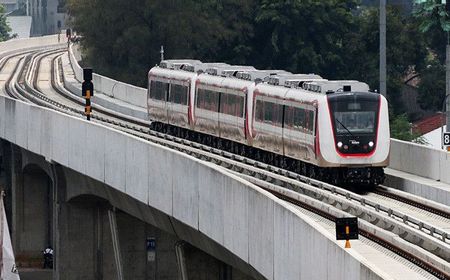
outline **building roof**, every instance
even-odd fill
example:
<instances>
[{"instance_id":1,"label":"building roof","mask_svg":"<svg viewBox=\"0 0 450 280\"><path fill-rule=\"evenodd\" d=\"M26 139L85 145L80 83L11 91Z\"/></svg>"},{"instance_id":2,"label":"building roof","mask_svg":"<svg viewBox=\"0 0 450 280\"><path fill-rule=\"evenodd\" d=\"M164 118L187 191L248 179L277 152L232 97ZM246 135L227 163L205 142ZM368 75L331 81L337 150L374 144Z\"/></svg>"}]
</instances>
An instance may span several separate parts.
<instances>
[{"instance_id":1,"label":"building roof","mask_svg":"<svg viewBox=\"0 0 450 280\"><path fill-rule=\"evenodd\" d=\"M445 114L441 113L437 113L435 114L430 116L422 119L414 123L413 124L413 131L418 134L423 135L428 133L441 127L446 122L445 118Z\"/></svg>"}]
</instances>

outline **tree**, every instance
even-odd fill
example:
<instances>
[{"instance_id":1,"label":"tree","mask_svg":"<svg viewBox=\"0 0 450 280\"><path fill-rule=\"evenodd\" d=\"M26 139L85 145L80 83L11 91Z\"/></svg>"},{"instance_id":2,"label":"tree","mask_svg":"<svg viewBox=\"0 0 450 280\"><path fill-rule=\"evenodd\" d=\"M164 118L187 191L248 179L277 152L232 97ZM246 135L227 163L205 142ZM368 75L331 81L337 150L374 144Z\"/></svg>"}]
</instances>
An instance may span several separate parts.
<instances>
[{"instance_id":1,"label":"tree","mask_svg":"<svg viewBox=\"0 0 450 280\"><path fill-rule=\"evenodd\" d=\"M83 34L84 41L82 42L87 61L94 66L97 71L106 75L142 86L146 84L146 73L151 66L159 62L159 52L161 44L165 46L167 58L193 58L208 61L215 61L220 57L237 63L249 53L249 47L245 44L252 35L251 13L254 9L253 5L254 1L248 0L241 1L233 0L216 1L174 0L170 1L136 0L131 6L127 1L119 0L102 1L98 0L70 0L68 4L68 10L73 19L72 23L75 29Z\"/></svg>"},{"instance_id":2,"label":"tree","mask_svg":"<svg viewBox=\"0 0 450 280\"><path fill-rule=\"evenodd\" d=\"M11 29L8 25L6 21L6 19L5 10L3 5L0 5L0 42L3 41L5 41L11 38L9 34L10 31L11 33Z\"/></svg>"},{"instance_id":3,"label":"tree","mask_svg":"<svg viewBox=\"0 0 450 280\"><path fill-rule=\"evenodd\" d=\"M419 93L418 97L421 108L428 110L441 111L445 96L445 70L444 66L439 63L435 62L422 72L420 76Z\"/></svg>"},{"instance_id":4,"label":"tree","mask_svg":"<svg viewBox=\"0 0 450 280\"><path fill-rule=\"evenodd\" d=\"M303 0L225 0L221 1L205 0L135 0L132 5L123 0L69 0L68 10L73 19L73 27L83 35L83 45L86 61L100 73L121 80L142 86L146 85L146 72L159 61L160 46L164 45L167 58L193 58L208 62L222 62L251 65L259 69L284 69L296 73L317 73L328 79L354 79L366 82L375 90L378 86L378 9L357 8L358 1L331 0L327 1ZM426 52L421 33L416 30L417 22L390 7L387 14L388 28L388 96L397 114L403 112L399 96L402 78L411 66L421 70Z\"/></svg>"},{"instance_id":5,"label":"tree","mask_svg":"<svg viewBox=\"0 0 450 280\"><path fill-rule=\"evenodd\" d=\"M261 68L284 69L295 72L310 73L318 73L326 77L334 76L342 69L348 67L348 62L344 60L346 51L345 44L347 37L357 30L358 26L351 10L356 7L357 1L342 1L338 0L326 1L320 1L308 0L304 1L262 0L256 15L256 33L254 53L252 59L254 65Z\"/></svg>"},{"instance_id":6,"label":"tree","mask_svg":"<svg viewBox=\"0 0 450 280\"><path fill-rule=\"evenodd\" d=\"M412 125L408 120L407 116L404 114L395 117L391 120L390 127L391 138L402 140L405 141L410 141L421 144L427 144L426 140L418 134L413 132L412 129Z\"/></svg>"},{"instance_id":7,"label":"tree","mask_svg":"<svg viewBox=\"0 0 450 280\"><path fill-rule=\"evenodd\" d=\"M403 79L412 68L420 72L425 66L425 61L427 54L427 50L423 34L418 31L418 21L408 15L404 14L397 8L388 5L387 12L387 96L395 116L404 113L405 109L400 98L401 88L403 84ZM367 82L373 90L378 88L379 82L378 70L379 64L379 11L375 8L366 8L359 11L359 29L350 38L345 46L348 51L346 55L348 61L352 62L340 78L354 79Z\"/></svg>"}]
</instances>

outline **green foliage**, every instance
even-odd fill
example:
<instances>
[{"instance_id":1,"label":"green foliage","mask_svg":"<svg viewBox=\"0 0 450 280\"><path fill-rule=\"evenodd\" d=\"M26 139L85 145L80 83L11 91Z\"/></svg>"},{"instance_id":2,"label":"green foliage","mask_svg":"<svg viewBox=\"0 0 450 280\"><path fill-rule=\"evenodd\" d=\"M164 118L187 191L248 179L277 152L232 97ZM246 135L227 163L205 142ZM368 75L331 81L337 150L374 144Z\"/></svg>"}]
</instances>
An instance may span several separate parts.
<instances>
[{"instance_id":1,"label":"green foliage","mask_svg":"<svg viewBox=\"0 0 450 280\"><path fill-rule=\"evenodd\" d=\"M423 34L418 31L419 22L415 19L407 15L402 14L398 9L388 6L387 11L387 92L387 96L395 115L404 113L405 109L400 99L400 94L403 83L403 78L412 67L419 72L424 68L427 51ZM378 88L379 78L379 11L375 7L361 10L358 18L359 26L358 30L352 35L351 40L347 42L346 47L347 53L346 55L347 61L351 61L350 65L344 70L339 78L347 78L355 79L367 82L371 88Z\"/></svg>"},{"instance_id":2,"label":"green foliage","mask_svg":"<svg viewBox=\"0 0 450 280\"><path fill-rule=\"evenodd\" d=\"M445 97L445 68L443 65L445 62L445 47L448 43L448 39L450 28L450 16L446 10L445 4L438 3L433 0L427 0L416 4L414 14L420 24L419 29L422 33L426 33L425 41L429 47L429 57L427 61L429 64L427 68L421 71L419 90L419 100L420 106L424 109L438 111L442 110L442 103Z\"/></svg>"},{"instance_id":3,"label":"green foliage","mask_svg":"<svg viewBox=\"0 0 450 280\"><path fill-rule=\"evenodd\" d=\"M343 1L339 0L323 1L305 0L307 1L262 0L256 15L256 32L255 40L258 48L255 48L254 59L255 65L260 68L285 69L296 72L314 72L329 77L347 67L348 63L345 58L347 53L346 43L350 37L357 30L358 24L357 19L352 13L352 8L356 7L357 1Z\"/></svg>"},{"instance_id":4,"label":"green foliage","mask_svg":"<svg viewBox=\"0 0 450 280\"><path fill-rule=\"evenodd\" d=\"M141 86L146 84L146 73L151 66L159 62L159 55L160 46L164 44L166 52L165 56L169 58L194 58L209 61L222 59L236 63L242 62L252 49L247 43L253 32L252 13L255 9L253 1L246 0L242 1L233 0L215 1L175 0L167 1L135 0L131 5L128 1L118 0L103 1L97 0L70 0L68 4L69 12L73 17L73 27L84 36L83 46L85 51L87 61L94 66L97 71Z\"/></svg>"},{"instance_id":5,"label":"green foliage","mask_svg":"<svg viewBox=\"0 0 450 280\"><path fill-rule=\"evenodd\" d=\"M429 0L421 2L415 5L414 14L416 17L421 18L421 23L419 27L421 32L426 32L430 30L434 26L440 26L442 30L446 32L450 31L450 18L446 10L445 4L438 3L434 0Z\"/></svg>"},{"instance_id":6,"label":"green foliage","mask_svg":"<svg viewBox=\"0 0 450 280\"><path fill-rule=\"evenodd\" d=\"M440 64L436 63L428 66L428 68L421 72L419 88L419 103L422 108L435 111L441 111L443 102L445 97L445 67Z\"/></svg>"},{"instance_id":7,"label":"green foliage","mask_svg":"<svg viewBox=\"0 0 450 280\"><path fill-rule=\"evenodd\" d=\"M298 73L317 73L329 79L354 79L367 82L373 90L378 88L379 42L378 9L358 7L359 1L330 0L326 1L304 0L224 0L220 1L206 0L136 0L132 2L121 0L68 0L68 10L73 19L72 26L83 35L84 60L98 72L111 77L141 86L146 86L146 72L159 61L160 46L165 45L165 58L193 58L208 62L213 61L251 65L261 69L283 69ZM388 98L396 115L404 112L400 96L402 78L411 66L418 71L424 68L427 52L422 33L418 32L419 21L405 15L390 7L387 12Z\"/></svg>"},{"instance_id":8,"label":"green foliage","mask_svg":"<svg viewBox=\"0 0 450 280\"><path fill-rule=\"evenodd\" d=\"M390 129L391 137L397 139L406 141L410 141L422 144L427 144L425 139L418 134L412 132L412 125L408 120L407 116L404 114L402 114L395 117L391 118Z\"/></svg>"},{"instance_id":9,"label":"green foliage","mask_svg":"<svg viewBox=\"0 0 450 280\"><path fill-rule=\"evenodd\" d=\"M0 4L0 42L3 41L10 39L10 37L9 33L11 30L9 26L7 24L6 19L4 6Z\"/></svg>"}]
</instances>

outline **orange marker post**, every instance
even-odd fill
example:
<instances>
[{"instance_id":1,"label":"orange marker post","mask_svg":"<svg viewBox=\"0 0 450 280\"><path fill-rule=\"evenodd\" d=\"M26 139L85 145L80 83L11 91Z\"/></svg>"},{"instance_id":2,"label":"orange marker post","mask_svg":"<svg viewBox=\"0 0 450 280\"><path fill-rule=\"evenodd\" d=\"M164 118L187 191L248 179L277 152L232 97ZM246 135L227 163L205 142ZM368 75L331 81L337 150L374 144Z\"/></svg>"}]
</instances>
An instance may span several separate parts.
<instances>
[{"instance_id":1,"label":"orange marker post","mask_svg":"<svg viewBox=\"0 0 450 280\"><path fill-rule=\"evenodd\" d=\"M345 248L351 248L351 245L349 240L347 239L346 238ZM346 235L349 235L350 233L350 228L347 224L347 226L345 226L345 231Z\"/></svg>"},{"instance_id":2,"label":"orange marker post","mask_svg":"<svg viewBox=\"0 0 450 280\"><path fill-rule=\"evenodd\" d=\"M345 240L345 248L351 248L350 240L353 239L358 239L358 235L359 231L358 226L358 222L356 217L347 217L343 218L337 218L336 221L336 239L339 240Z\"/></svg>"},{"instance_id":3,"label":"orange marker post","mask_svg":"<svg viewBox=\"0 0 450 280\"><path fill-rule=\"evenodd\" d=\"M86 93L85 100L86 98L85 113L88 121L89 119L90 121L91 107L91 99L90 101L91 95L90 90L87 90Z\"/></svg>"}]
</instances>

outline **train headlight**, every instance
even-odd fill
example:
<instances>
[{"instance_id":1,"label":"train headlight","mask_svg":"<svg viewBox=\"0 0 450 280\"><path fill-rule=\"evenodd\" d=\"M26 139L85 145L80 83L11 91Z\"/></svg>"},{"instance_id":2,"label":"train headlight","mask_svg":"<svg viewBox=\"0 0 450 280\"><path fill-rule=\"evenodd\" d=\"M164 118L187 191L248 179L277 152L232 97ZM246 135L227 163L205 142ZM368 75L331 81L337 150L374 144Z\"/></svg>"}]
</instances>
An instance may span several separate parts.
<instances>
[{"instance_id":1,"label":"train headlight","mask_svg":"<svg viewBox=\"0 0 450 280\"><path fill-rule=\"evenodd\" d=\"M373 140L372 142L371 140L368 144L370 148L373 148L374 144Z\"/></svg>"},{"instance_id":2,"label":"train headlight","mask_svg":"<svg viewBox=\"0 0 450 280\"><path fill-rule=\"evenodd\" d=\"M338 148L342 148L343 144L342 142L338 142L337 145Z\"/></svg>"}]
</instances>

